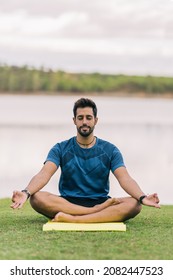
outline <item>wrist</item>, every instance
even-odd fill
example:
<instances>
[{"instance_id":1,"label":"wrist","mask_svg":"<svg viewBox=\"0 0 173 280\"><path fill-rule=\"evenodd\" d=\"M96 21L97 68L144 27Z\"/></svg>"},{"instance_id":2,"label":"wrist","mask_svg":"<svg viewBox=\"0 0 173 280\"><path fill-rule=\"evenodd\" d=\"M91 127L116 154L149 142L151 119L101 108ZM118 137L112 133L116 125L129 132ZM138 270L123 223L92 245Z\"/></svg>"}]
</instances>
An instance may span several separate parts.
<instances>
[{"instance_id":1,"label":"wrist","mask_svg":"<svg viewBox=\"0 0 173 280\"><path fill-rule=\"evenodd\" d=\"M139 200L138 200L140 204L143 204L143 199L147 197L147 195L143 195L141 196L140 196Z\"/></svg>"},{"instance_id":2,"label":"wrist","mask_svg":"<svg viewBox=\"0 0 173 280\"><path fill-rule=\"evenodd\" d=\"M26 194L27 195L27 199L29 199L31 195L32 194L28 191L30 190L25 189L20 192L22 192Z\"/></svg>"}]
</instances>

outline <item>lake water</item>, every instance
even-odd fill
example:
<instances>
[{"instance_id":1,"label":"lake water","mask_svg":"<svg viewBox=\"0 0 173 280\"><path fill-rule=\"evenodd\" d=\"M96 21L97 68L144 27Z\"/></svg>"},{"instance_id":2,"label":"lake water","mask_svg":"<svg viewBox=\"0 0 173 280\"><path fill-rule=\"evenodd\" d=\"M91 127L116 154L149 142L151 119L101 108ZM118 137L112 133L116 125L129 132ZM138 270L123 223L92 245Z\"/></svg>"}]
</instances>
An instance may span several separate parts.
<instances>
[{"instance_id":1,"label":"lake water","mask_svg":"<svg viewBox=\"0 0 173 280\"><path fill-rule=\"evenodd\" d=\"M99 121L95 129L95 135L113 143L120 149L123 155L125 163L130 174L139 184L145 193L149 193L158 192L162 204L173 204L173 99L156 99L101 97L96 96L91 98L97 103ZM0 95L0 198L7 197L11 197L13 189L24 189L32 177L40 170L50 148L56 143L72 137L77 133L72 121L72 110L74 102L81 96L30 96L8 95ZM125 194L111 174L110 179L111 187L110 194L116 196L120 196ZM52 178L45 189L57 194L57 182L59 178L59 170Z\"/></svg>"}]
</instances>

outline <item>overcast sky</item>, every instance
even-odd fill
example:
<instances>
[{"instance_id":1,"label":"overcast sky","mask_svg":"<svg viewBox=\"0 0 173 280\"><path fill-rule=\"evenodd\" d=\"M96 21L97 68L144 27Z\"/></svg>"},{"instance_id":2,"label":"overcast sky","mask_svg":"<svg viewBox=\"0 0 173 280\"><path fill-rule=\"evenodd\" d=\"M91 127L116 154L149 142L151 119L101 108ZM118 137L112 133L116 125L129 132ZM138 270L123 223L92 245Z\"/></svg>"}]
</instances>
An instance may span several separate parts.
<instances>
[{"instance_id":1,"label":"overcast sky","mask_svg":"<svg viewBox=\"0 0 173 280\"><path fill-rule=\"evenodd\" d=\"M5 63L19 65L27 64L31 66L51 68L75 72L96 72L111 73L140 74L167 75L173 75L173 0L59 0L0 0L0 64Z\"/></svg>"}]
</instances>

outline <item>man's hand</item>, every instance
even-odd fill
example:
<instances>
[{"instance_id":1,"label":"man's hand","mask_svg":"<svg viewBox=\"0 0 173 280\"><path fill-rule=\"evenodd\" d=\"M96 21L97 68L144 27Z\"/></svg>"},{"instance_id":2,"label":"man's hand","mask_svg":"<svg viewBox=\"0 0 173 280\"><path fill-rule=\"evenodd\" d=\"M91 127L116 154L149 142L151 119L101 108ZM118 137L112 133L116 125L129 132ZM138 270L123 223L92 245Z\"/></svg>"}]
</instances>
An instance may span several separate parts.
<instances>
[{"instance_id":1,"label":"man's hand","mask_svg":"<svg viewBox=\"0 0 173 280\"><path fill-rule=\"evenodd\" d=\"M23 204L27 201L27 194L23 192L19 191L14 191L13 194L12 198L12 202L13 202L10 207L14 209L18 209L17 208L19 209L22 208Z\"/></svg>"},{"instance_id":2,"label":"man's hand","mask_svg":"<svg viewBox=\"0 0 173 280\"><path fill-rule=\"evenodd\" d=\"M160 208L159 199L157 193L155 193L150 195L149 195L142 200L142 204L148 206L159 208Z\"/></svg>"}]
</instances>

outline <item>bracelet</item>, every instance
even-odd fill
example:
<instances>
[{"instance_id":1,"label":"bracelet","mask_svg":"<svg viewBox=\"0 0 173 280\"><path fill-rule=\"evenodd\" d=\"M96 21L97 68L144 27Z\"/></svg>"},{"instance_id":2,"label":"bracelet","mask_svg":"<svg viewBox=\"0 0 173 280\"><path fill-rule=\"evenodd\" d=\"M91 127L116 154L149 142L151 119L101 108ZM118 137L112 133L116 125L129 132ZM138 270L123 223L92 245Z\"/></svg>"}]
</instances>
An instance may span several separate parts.
<instances>
[{"instance_id":1,"label":"bracelet","mask_svg":"<svg viewBox=\"0 0 173 280\"><path fill-rule=\"evenodd\" d=\"M31 193L26 189L25 189L20 192L26 193L27 197L27 199L29 199L31 195Z\"/></svg>"},{"instance_id":2,"label":"bracelet","mask_svg":"<svg viewBox=\"0 0 173 280\"><path fill-rule=\"evenodd\" d=\"M144 204L142 202L145 197L147 197L147 195L142 195L139 199L139 203L142 204Z\"/></svg>"}]
</instances>

